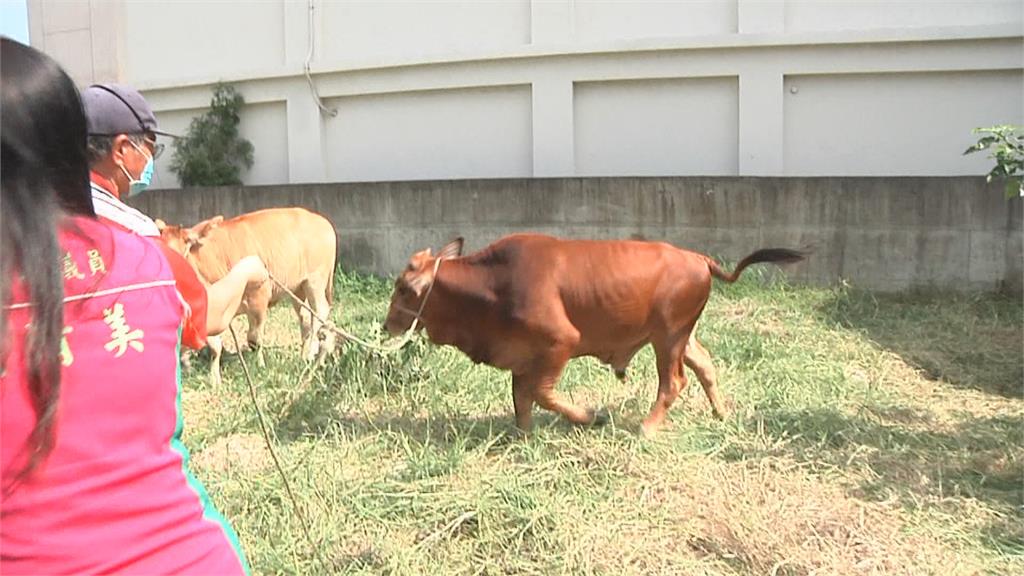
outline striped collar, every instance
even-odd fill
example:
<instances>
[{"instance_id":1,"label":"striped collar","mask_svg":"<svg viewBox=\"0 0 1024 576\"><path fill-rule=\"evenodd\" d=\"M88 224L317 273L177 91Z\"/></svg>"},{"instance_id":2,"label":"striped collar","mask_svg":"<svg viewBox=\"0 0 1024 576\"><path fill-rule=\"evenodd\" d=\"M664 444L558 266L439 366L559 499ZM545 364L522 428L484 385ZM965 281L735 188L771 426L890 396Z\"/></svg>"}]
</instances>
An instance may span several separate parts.
<instances>
[{"instance_id":1,"label":"striped collar","mask_svg":"<svg viewBox=\"0 0 1024 576\"><path fill-rule=\"evenodd\" d=\"M111 182L100 175L99 179L91 178L91 186L93 207L97 217L106 220L141 236L152 237L160 236L159 229L153 220L141 212L129 206L120 200L118 196L113 193L102 184ZM95 171L91 175L96 176Z\"/></svg>"}]
</instances>

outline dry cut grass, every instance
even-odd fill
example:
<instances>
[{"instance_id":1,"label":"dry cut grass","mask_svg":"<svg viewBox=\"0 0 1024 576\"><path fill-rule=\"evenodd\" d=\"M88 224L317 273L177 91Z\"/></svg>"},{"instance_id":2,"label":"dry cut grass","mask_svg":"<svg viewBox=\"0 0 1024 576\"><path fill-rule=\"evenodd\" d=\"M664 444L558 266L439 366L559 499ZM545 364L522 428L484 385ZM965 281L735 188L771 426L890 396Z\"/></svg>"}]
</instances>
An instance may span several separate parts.
<instances>
[{"instance_id":1,"label":"dry cut grass","mask_svg":"<svg viewBox=\"0 0 1024 576\"><path fill-rule=\"evenodd\" d=\"M655 395L653 354L641 352L625 385L594 360L573 361L560 388L578 402L608 407L613 421L603 428L577 429L541 413L535 433L525 438L514 432L508 374L472 364L458 352L417 342L386 358L349 346L314 372L298 361L298 335L291 309L274 310L267 368L258 372L259 399L270 418L277 448L312 528L315 548L306 543L259 432L235 356L226 357L223 389L210 390L200 360L185 381L186 441L194 454L193 466L240 535L251 563L258 573L419 574L1009 574L1024 572L1024 419L1021 302L1001 297L922 294L893 297L842 289L795 288L755 274L734 286L717 285L700 330L736 412L725 422L714 421L698 385L686 390L673 410L669 428L655 440L641 440L636 432ZM389 296L386 282L355 275L341 275L334 315L345 326L374 339Z\"/></svg>"}]
</instances>

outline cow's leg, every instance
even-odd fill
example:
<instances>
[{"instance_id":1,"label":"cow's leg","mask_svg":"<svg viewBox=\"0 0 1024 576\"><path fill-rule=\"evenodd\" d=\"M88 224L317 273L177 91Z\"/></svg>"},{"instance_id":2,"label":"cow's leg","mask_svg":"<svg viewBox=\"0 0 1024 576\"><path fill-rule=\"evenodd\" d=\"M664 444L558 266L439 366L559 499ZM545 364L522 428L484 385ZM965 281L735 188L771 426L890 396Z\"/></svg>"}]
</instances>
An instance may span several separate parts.
<instances>
[{"instance_id":1,"label":"cow's leg","mask_svg":"<svg viewBox=\"0 0 1024 576\"><path fill-rule=\"evenodd\" d=\"M257 362L259 367L265 368L266 364L262 344L262 338L263 326L266 320L272 295L272 286L270 282L266 282L254 292L246 297L245 313L248 319L247 342L250 348L257 352Z\"/></svg>"},{"instance_id":2,"label":"cow's leg","mask_svg":"<svg viewBox=\"0 0 1024 576\"><path fill-rule=\"evenodd\" d=\"M519 375L513 375L512 382L512 388L514 408L517 427L526 433L532 429L532 411L534 403L534 391L531 387L529 378Z\"/></svg>"},{"instance_id":3,"label":"cow's leg","mask_svg":"<svg viewBox=\"0 0 1024 576\"><path fill-rule=\"evenodd\" d=\"M298 285L294 290L297 296L301 297L308 308L305 312L309 314L310 330L304 334L302 346L302 356L308 362L314 361L317 357L319 350L318 328L320 324L316 317L320 313L317 310L316 297L308 280ZM318 312L315 314L309 311L310 309Z\"/></svg>"},{"instance_id":4,"label":"cow's leg","mask_svg":"<svg viewBox=\"0 0 1024 576\"><path fill-rule=\"evenodd\" d=\"M692 333L684 355L684 361L686 366L693 370L700 382L711 405L716 418L723 419L728 413L718 394L717 381L717 374L709 353L697 340Z\"/></svg>"},{"instance_id":5,"label":"cow's leg","mask_svg":"<svg viewBox=\"0 0 1024 576\"><path fill-rule=\"evenodd\" d=\"M210 366L210 383L213 388L219 388L222 382L221 371L221 358L223 350L223 342L219 335L207 336L207 344L211 351Z\"/></svg>"},{"instance_id":6,"label":"cow's leg","mask_svg":"<svg viewBox=\"0 0 1024 576\"><path fill-rule=\"evenodd\" d=\"M545 363L544 367L522 376L523 384L529 389L533 391L533 400L542 408L558 413L574 424L580 425L601 424L604 420L598 418L595 411L582 408L562 398L554 389L557 384L567 361L567 357L558 361Z\"/></svg>"},{"instance_id":7,"label":"cow's leg","mask_svg":"<svg viewBox=\"0 0 1024 576\"><path fill-rule=\"evenodd\" d=\"M689 337L687 333L677 338L673 338L662 344L656 344L655 348L659 378L659 388L657 398L648 417L644 421L642 425L642 431L645 436L651 436L661 427L669 409L682 389L688 384L682 362Z\"/></svg>"},{"instance_id":8,"label":"cow's leg","mask_svg":"<svg viewBox=\"0 0 1024 576\"><path fill-rule=\"evenodd\" d=\"M267 316L268 312L265 307L259 308L250 307L246 314L248 319L247 342L249 349L256 352L257 365L261 368L265 368L266 364L262 342L262 328ZM237 352L241 354L242 350Z\"/></svg>"},{"instance_id":9,"label":"cow's leg","mask_svg":"<svg viewBox=\"0 0 1024 576\"><path fill-rule=\"evenodd\" d=\"M334 332L327 328L323 322L314 317L312 334L319 345L319 333L323 333L323 342L320 352L323 354L329 354L333 353L336 343L336 336ZM330 305L326 296L326 285L313 287L311 283L310 289L315 302L313 306L317 313L317 317L325 320L329 320L330 314Z\"/></svg>"},{"instance_id":10,"label":"cow's leg","mask_svg":"<svg viewBox=\"0 0 1024 576\"><path fill-rule=\"evenodd\" d=\"M299 319L301 339L304 349L311 333L312 327L312 314L306 307L301 305L298 302L292 301L293 307Z\"/></svg>"}]
</instances>

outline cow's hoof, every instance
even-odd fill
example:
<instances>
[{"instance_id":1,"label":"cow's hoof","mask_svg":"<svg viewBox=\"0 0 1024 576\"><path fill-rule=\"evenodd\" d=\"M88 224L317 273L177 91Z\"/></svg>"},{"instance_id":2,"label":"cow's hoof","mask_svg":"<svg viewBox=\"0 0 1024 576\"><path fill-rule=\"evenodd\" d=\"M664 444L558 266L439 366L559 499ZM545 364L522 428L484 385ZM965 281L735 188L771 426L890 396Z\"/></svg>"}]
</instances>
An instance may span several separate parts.
<instances>
[{"instance_id":1,"label":"cow's hoof","mask_svg":"<svg viewBox=\"0 0 1024 576\"><path fill-rule=\"evenodd\" d=\"M729 418L732 413L735 405L731 399L723 400L716 398L710 404L711 412L716 420L723 421Z\"/></svg>"},{"instance_id":2,"label":"cow's hoof","mask_svg":"<svg viewBox=\"0 0 1024 576\"><path fill-rule=\"evenodd\" d=\"M662 426L658 423L645 422L642 424L640 432L642 437L648 439L654 438Z\"/></svg>"},{"instance_id":3,"label":"cow's hoof","mask_svg":"<svg viewBox=\"0 0 1024 576\"><path fill-rule=\"evenodd\" d=\"M628 376L626 369L620 369L614 371L616 377L620 382L624 382L627 380Z\"/></svg>"},{"instance_id":4,"label":"cow's hoof","mask_svg":"<svg viewBox=\"0 0 1024 576\"><path fill-rule=\"evenodd\" d=\"M316 361L319 357L321 353L321 349L318 341L303 348L303 352L302 354L303 358L306 363L312 363Z\"/></svg>"},{"instance_id":5,"label":"cow's hoof","mask_svg":"<svg viewBox=\"0 0 1024 576\"><path fill-rule=\"evenodd\" d=\"M606 407L598 410L590 410L591 416L591 426L606 426L610 421L610 414Z\"/></svg>"}]
</instances>

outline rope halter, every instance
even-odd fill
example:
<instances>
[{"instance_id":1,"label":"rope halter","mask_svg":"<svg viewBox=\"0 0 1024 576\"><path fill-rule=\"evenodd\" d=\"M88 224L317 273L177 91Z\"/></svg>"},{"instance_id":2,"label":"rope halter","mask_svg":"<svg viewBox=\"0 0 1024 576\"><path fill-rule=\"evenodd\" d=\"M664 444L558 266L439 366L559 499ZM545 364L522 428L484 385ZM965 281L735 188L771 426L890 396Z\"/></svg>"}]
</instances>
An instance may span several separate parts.
<instances>
[{"instance_id":1,"label":"rope halter","mask_svg":"<svg viewBox=\"0 0 1024 576\"><path fill-rule=\"evenodd\" d=\"M414 316L413 322L407 332L414 332L419 324L422 323L422 315L437 278L438 271L443 258L438 257L435 261L434 269L432 278L418 310L416 311L406 308L396 303L394 306L396 310Z\"/></svg>"}]
</instances>

